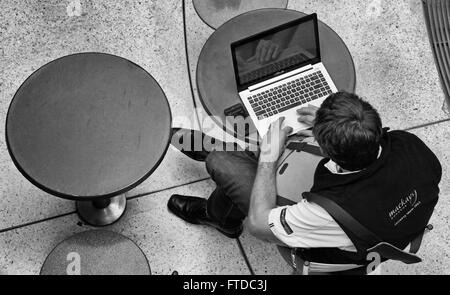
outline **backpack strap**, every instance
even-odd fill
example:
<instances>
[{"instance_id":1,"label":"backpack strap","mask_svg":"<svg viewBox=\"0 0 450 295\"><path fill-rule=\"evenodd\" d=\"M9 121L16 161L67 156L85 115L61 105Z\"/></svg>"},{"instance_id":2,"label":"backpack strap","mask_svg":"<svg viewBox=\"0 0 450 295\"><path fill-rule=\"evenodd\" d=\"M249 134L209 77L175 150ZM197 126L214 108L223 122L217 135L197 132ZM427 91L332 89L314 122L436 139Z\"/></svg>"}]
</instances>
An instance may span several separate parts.
<instances>
[{"instance_id":1,"label":"backpack strap","mask_svg":"<svg viewBox=\"0 0 450 295\"><path fill-rule=\"evenodd\" d=\"M412 253L416 254L418 251L420 247L424 236L426 232L431 231L433 228L432 224L428 224L425 229L424 231L423 231L411 241L410 250L409 252Z\"/></svg>"},{"instance_id":2,"label":"backpack strap","mask_svg":"<svg viewBox=\"0 0 450 295\"><path fill-rule=\"evenodd\" d=\"M346 211L336 203L330 199L315 193L306 192L302 195L310 202L315 203L325 209L334 219L340 223L358 237L362 241L366 243L366 249L383 241L376 235L370 231L355 219Z\"/></svg>"},{"instance_id":3,"label":"backpack strap","mask_svg":"<svg viewBox=\"0 0 450 295\"><path fill-rule=\"evenodd\" d=\"M285 147L290 150L295 150L296 152L300 152L302 151L315 155L323 157L324 156L321 151L319 147L315 145L311 144L310 144L307 142L302 141L298 142L296 141L292 141L294 142L291 142Z\"/></svg>"}]
</instances>

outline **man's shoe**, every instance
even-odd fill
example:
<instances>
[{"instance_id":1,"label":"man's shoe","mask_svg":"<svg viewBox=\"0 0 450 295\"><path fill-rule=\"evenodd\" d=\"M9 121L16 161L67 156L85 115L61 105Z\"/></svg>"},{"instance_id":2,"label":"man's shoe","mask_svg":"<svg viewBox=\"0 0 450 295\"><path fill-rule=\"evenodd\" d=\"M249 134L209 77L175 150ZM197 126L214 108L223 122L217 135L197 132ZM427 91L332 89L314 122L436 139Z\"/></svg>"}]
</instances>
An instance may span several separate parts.
<instances>
[{"instance_id":1,"label":"man's shoe","mask_svg":"<svg viewBox=\"0 0 450 295\"><path fill-rule=\"evenodd\" d=\"M168 202L168 209L174 214L180 218L192 224L201 224L211 226L215 228L220 232L230 238L235 238L239 237L243 229L242 225L235 227L223 227L217 222L213 220L207 215L206 206L207 202L206 199L195 197L190 196L186 196L174 194L171 197Z\"/></svg>"}]
</instances>

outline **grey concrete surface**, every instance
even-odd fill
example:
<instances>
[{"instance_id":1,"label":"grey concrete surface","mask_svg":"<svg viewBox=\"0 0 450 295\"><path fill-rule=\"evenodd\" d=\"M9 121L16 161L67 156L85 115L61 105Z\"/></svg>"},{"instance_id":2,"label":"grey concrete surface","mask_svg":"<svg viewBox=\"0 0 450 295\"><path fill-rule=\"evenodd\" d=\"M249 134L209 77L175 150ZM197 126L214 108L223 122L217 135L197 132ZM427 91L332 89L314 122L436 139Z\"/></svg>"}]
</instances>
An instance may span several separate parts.
<instances>
[{"instance_id":1,"label":"grey concrete surface","mask_svg":"<svg viewBox=\"0 0 450 295\"><path fill-rule=\"evenodd\" d=\"M129 201L126 213L118 222L106 229L119 233L131 239L142 249L148 260L153 274L160 274L169 275L175 270L182 274L249 274L249 271L240 252L236 241L226 238L215 230L202 226L191 226L168 212L166 206L168 198L174 193L183 194L200 195L205 192L210 192L214 189L210 180L161 192ZM63 217L9 231L0 235L0 273L11 274L38 274L46 257L57 244L76 233L94 229L89 226L80 224L76 214Z\"/></svg>"},{"instance_id":2,"label":"grey concrete surface","mask_svg":"<svg viewBox=\"0 0 450 295\"><path fill-rule=\"evenodd\" d=\"M31 1L5 0L1 2L0 17L0 116L3 125L9 103L20 84L36 69L55 58L76 52L99 51L120 55L142 66L159 82L171 105L175 126L199 128L191 96L185 57L181 1L141 1L72 0ZM354 59L357 77L357 92L366 98L379 110L385 125L394 129L412 127L449 118L426 32L420 0L389 1L385 0L361 1L339 0L289 0L288 8L308 13L317 12L318 17L338 33L347 45ZM166 158L150 178L127 195L136 198L129 201L126 213L117 223L106 228L131 238L142 248L155 274L169 274L176 270L183 274L249 274L248 269L235 241L225 238L215 230L202 226L189 225L167 212L166 203L173 192L207 197L214 187L210 180L192 183L207 177L203 163L194 162L170 147ZM73 212L74 203L48 195L31 185L15 168L6 149L4 127L0 130L0 274L37 274L45 258L55 245L71 235L92 228L85 225L79 226L76 214L45 220L58 215ZM446 122L412 130L428 144L443 164L444 172L441 184L441 197L431 222L435 228L426 238L419 254L423 259L422 263L410 267L396 262L383 265L382 272L390 274L450 274L449 190L450 122ZM290 274L290 269L283 262L274 246L258 241L245 232L240 239L252 269L259 274ZM187 0L187 40L193 87L196 92L195 71L200 50L213 31L200 19L194 9L191 0ZM212 128L209 132L219 137L223 135L220 129ZM199 116L205 114L196 96Z\"/></svg>"},{"instance_id":3,"label":"grey concrete surface","mask_svg":"<svg viewBox=\"0 0 450 295\"><path fill-rule=\"evenodd\" d=\"M184 49L181 1L127 1L119 3L108 1L22 1L8 0L1 3L0 16L0 110L3 127L9 104L19 86L32 72L53 59L76 52L105 52L121 56L138 64L150 73L162 87L170 103L173 119L173 125L196 128L197 122L192 111L193 107L187 76ZM71 202L50 196L32 186L15 168L7 151L5 141L4 128L0 128L0 176L2 180L0 202L0 229L6 228L64 213L74 209ZM163 167L151 178L143 184L142 189L146 191L160 189L200 178L192 165L184 165L185 159L174 153L169 153L164 161L174 163ZM81 4L79 10L76 2ZM171 162L171 156L176 156Z\"/></svg>"}]
</instances>

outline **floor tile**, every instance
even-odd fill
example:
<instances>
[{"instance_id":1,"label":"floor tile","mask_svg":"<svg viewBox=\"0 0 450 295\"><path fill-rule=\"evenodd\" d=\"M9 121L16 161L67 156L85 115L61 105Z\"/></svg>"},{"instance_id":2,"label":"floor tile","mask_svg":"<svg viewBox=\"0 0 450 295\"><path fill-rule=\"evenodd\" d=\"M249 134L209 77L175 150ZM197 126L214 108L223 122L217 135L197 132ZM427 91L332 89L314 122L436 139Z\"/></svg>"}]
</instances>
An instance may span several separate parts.
<instances>
[{"instance_id":1,"label":"floor tile","mask_svg":"<svg viewBox=\"0 0 450 295\"><path fill-rule=\"evenodd\" d=\"M194 96L198 113L203 118L208 116L202 105L201 101L198 94L196 79L196 70L200 53L204 45L209 37L215 30L210 27L203 22L195 11L192 0L185 0L186 30L186 40L189 63L189 68L191 76L191 81L194 92ZM202 125L203 119L200 119L200 125ZM209 131L208 134L213 134L214 132Z\"/></svg>"},{"instance_id":2,"label":"floor tile","mask_svg":"<svg viewBox=\"0 0 450 295\"><path fill-rule=\"evenodd\" d=\"M75 210L75 202L59 198L46 193L35 187L22 176L10 161L7 161L7 165L3 165L4 180L1 187L2 199L0 199L0 230L25 223L31 222L69 212ZM168 150L163 160L159 166L148 179L135 188L127 192L127 196L132 196L146 193L180 185L210 177L206 171L204 163L192 160L177 150L173 146L169 146Z\"/></svg>"},{"instance_id":3,"label":"floor tile","mask_svg":"<svg viewBox=\"0 0 450 295\"><path fill-rule=\"evenodd\" d=\"M121 4L109 1L81 1L82 12L67 13L68 1L48 1L40 3L7 0L2 2L2 9L0 13L0 41L2 45L0 52L0 103L1 123L4 127L8 106L15 92L24 80L34 71L51 60L71 53L91 51L105 52L118 55L137 63L154 76L164 90L171 107L174 126L198 128L187 76L183 34L182 9L180 1L127 1ZM56 215L73 210L73 202L50 196L31 185L17 170L12 163L5 144L4 128L0 128L0 176L2 180L0 200L0 229ZM150 179L134 190L137 194L192 181L203 177L201 165L197 164L175 151L169 150L164 161Z\"/></svg>"},{"instance_id":4,"label":"floor tile","mask_svg":"<svg viewBox=\"0 0 450 295\"><path fill-rule=\"evenodd\" d=\"M205 163L193 160L183 154L174 147L170 145L166 154L163 160L156 170L152 174L150 177L137 187L127 193L128 196L150 192L183 184L205 178L209 178L209 175L206 170Z\"/></svg>"},{"instance_id":5,"label":"floor tile","mask_svg":"<svg viewBox=\"0 0 450 295\"><path fill-rule=\"evenodd\" d=\"M117 223L104 229L120 233L130 238L140 246L149 261L153 274L170 274L175 270L182 274L250 274L238 247L236 240L228 239L213 229L201 226L187 224L167 211L166 206L168 198L174 193L207 196L213 189L212 181L202 181L204 182L189 185L139 198L129 201L126 213ZM85 225L81 226L77 224L79 221L76 214L17 229L0 234L0 274L37 274L47 255L58 243L76 233L93 228Z\"/></svg>"},{"instance_id":6,"label":"floor tile","mask_svg":"<svg viewBox=\"0 0 450 295\"><path fill-rule=\"evenodd\" d=\"M0 152L0 178L2 182L0 189L0 230L25 223L34 221L57 215L75 210L75 206L74 202L55 197L44 192L33 185L20 174L10 159L7 152L4 150Z\"/></svg>"},{"instance_id":7,"label":"floor tile","mask_svg":"<svg viewBox=\"0 0 450 295\"><path fill-rule=\"evenodd\" d=\"M259 240L250 234L245 230L243 234L241 235L240 240L244 250L248 258L250 266L256 275L291 275L293 270L279 253L276 245Z\"/></svg>"}]
</instances>

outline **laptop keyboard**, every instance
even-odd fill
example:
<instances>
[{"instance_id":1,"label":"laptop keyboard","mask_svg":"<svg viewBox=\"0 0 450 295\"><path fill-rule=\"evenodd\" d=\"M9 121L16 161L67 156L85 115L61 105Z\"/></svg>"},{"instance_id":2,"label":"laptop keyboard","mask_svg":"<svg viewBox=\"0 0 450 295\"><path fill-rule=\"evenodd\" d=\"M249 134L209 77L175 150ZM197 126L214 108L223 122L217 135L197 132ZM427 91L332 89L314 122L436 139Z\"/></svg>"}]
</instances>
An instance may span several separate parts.
<instances>
[{"instance_id":1,"label":"laptop keyboard","mask_svg":"<svg viewBox=\"0 0 450 295\"><path fill-rule=\"evenodd\" d=\"M320 71L318 71L310 74L276 87L256 94L248 98L251 105L258 119L261 120L285 111L293 107L301 105L321 97L326 96L332 93L331 89Z\"/></svg>"},{"instance_id":2,"label":"laptop keyboard","mask_svg":"<svg viewBox=\"0 0 450 295\"><path fill-rule=\"evenodd\" d=\"M243 75L240 78L241 84L245 84L255 80L260 79L282 70L301 63L309 59L305 55L300 53L296 55L268 65L257 69L257 70L251 72Z\"/></svg>"}]
</instances>

